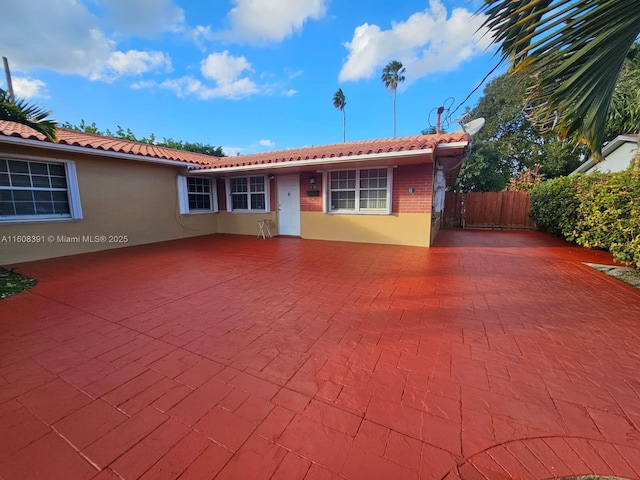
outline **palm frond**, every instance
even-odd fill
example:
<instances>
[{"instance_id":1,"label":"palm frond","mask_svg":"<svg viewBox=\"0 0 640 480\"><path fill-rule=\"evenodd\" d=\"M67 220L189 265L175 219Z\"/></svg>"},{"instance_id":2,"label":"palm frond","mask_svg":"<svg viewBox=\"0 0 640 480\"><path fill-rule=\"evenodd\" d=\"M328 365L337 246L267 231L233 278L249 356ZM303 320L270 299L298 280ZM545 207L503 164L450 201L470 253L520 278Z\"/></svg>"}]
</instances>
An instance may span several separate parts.
<instances>
[{"instance_id":1,"label":"palm frond","mask_svg":"<svg viewBox=\"0 0 640 480\"><path fill-rule=\"evenodd\" d=\"M0 120L4 120L22 124L27 126L43 134L49 140L53 142L57 142L57 121L48 118L52 112L44 109L34 104L30 104L23 100L12 100L7 92L0 88Z\"/></svg>"},{"instance_id":2,"label":"palm frond","mask_svg":"<svg viewBox=\"0 0 640 480\"><path fill-rule=\"evenodd\" d=\"M640 11L637 0L486 0L479 12L488 15L483 25L491 30L494 43L500 44L501 61L508 61L515 71L527 70L539 80L531 91L529 101L531 118L540 126L555 126L562 137L568 137L576 141L584 141L596 157L600 157L609 110L619 74L630 49L640 34Z\"/></svg>"}]
</instances>

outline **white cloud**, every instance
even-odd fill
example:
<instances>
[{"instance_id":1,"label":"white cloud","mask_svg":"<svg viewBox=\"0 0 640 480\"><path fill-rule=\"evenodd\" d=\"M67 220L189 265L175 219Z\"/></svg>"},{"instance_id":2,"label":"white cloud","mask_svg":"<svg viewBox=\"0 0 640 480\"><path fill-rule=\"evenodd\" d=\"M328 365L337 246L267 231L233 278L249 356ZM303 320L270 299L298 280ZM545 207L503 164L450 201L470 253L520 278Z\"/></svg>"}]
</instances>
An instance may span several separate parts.
<instances>
[{"instance_id":1,"label":"white cloud","mask_svg":"<svg viewBox=\"0 0 640 480\"><path fill-rule=\"evenodd\" d=\"M249 150L248 148L244 147L222 146L224 152L228 157L232 157L243 154Z\"/></svg>"},{"instance_id":2,"label":"white cloud","mask_svg":"<svg viewBox=\"0 0 640 480\"><path fill-rule=\"evenodd\" d=\"M111 81L120 76L127 75L135 75L158 70L170 70L170 59L162 53L131 50L124 52L117 50L116 42L107 36L100 28L100 21L82 2L75 0L47 0L47 8L33 8L33 3L14 1L3 4L3 12L0 16L0 43L3 55L8 57L14 71L27 72L40 67L65 74L76 74L95 80ZM137 9L148 0L136 0L131 4L138 21L142 23L149 17L156 28L160 28L155 13L143 15L136 15ZM113 9L124 8L121 0L113 4ZM106 3L105 8L112 4Z\"/></svg>"},{"instance_id":3,"label":"white cloud","mask_svg":"<svg viewBox=\"0 0 640 480\"><path fill-rule=\"evenodd\" d=\"M25 71L35 68L46 68L68 74L88 75L107 60L115 44L98 29L98 19L82 4L73 0L48 0L46 8L35 8L31 2L17 1L4 2L0 19L0 43L3 55L8 57L12 67L19 71Z\"/></svg>"},{"instance_id":4,"label":"white cloud","mask_svg":"<svg viewBox=\"0 0 640 480\"><path fill-rule=\"evenodd\" d=\"M258 143L262 146L270 147L274 147L276 144L272 140L266 139L260 139Z\"/></svg>"},{"instance_id":5,"label":"white cloud","mask_svg":"<svg viewBox=\"0 0 640 480\"><path fill-rule=\"evenodd\" d=\"M27 77L12 77L12 83L13 89L16 97L23 99L40 98L49 98L44 92L46 85L42 80L34 79Z\"/></svg>"},{"instance_id":6,"label":"white cloud","mask_svg":"<svg viewBox=\"0 0 640 480\"><path fill-rule=\"evenodd\" d=\"M226 50L221 53L213 53L201 62L201 70L204 77L213 80L221 84L230 83L236 80L239 75L245 71L252 71L251 65L244 56L234 57Z\"/></svg>"},{"instance_id":7,"label":"white cloud","mask_svg":"<svg viewBox=\"0 0 640 480\"><path fill-rule=\"evenodd\" d=\"M201 100L220 98L236 100L258 93L268 93L268 85L258 85L247 76L242 77L243 73L253 71L250 63L242 56L237 57L230 55L227 50L220 53L212 53L201 61L201 71L204 81L191 76L184 76L179 78L169 79L159 82L142 80L130 85L135 89L143 89L160 88L172 91L179 97L193 96Z\"/></svg>"},{"instance_id":8,"label":"white cloud","mask_svg":"<svg viewBox=\"0 0 640 480\"><path fill-rule=\"evenodd\" d=\"M298 92L297 90L293 89L289 89L282 92L283 97L284 96L289 97L296 95Z\"/></svg>"},{"instance_id":9,"label":"white cloud","mask_svg":"<svg viewBox=\"0 0 640 480\"><path fill-rule=\"evenodd\" d=\"M227 14L231 25L231 30L221 33L224 39L244 43L279 42L297 32L301 31L305 22L309 19L321 19L326 13L326 0L233 0L236 6Z\"/></svg>"},{"instance_id":10,"label":"white cloud","mask_svg":"<svg viewBox=\"0 0 640 480\"><path fill-rule=\"evenodd\" d=\"M99 4L105 9L107 19L115 30L121 33L138 35L146 37L151 37L159 33L167 31L178 31L182 29L184 24L184 11L180 8L173 4L172 0L99 0Z\"/></svg>"},{"instance_id":11,"label":"white cloud","mask_svg":"<svg viewBox=\"0 0 640 480\"><path fill-rule=\"evenodd\" d=\"M366 23L356 27L352 40L344 45L350 53L339 75L339 81L355 81L371 77L390 60L395 59L400 60L406 68L407 83L434 72L441 72L454 70L463 62L484 52L490 43L488 35L483 37L481 32L475 33L481 26L483 18L466 9L460 8L453 9L450 15L440 0L431 0L428 9L411 15L406 21L392 23L392 29L382 30L379 26Z\"/></svg>"},{"instance_id":12,"label":"white cloud","mask_svg":"<svg viewBox=\"0 0 640 480\"><path fill-rule=\"evenodd\" d=\"M161 52L153 51L149 52L134 50L130 50L126 52L117 51L112 52L102 70L98 72L93 72L90 78L95 79L112 80L118 77L128 75L135 76L152 71L162 71L169 72L172 70L170 57Z\"/></svg>"}]
</instances>

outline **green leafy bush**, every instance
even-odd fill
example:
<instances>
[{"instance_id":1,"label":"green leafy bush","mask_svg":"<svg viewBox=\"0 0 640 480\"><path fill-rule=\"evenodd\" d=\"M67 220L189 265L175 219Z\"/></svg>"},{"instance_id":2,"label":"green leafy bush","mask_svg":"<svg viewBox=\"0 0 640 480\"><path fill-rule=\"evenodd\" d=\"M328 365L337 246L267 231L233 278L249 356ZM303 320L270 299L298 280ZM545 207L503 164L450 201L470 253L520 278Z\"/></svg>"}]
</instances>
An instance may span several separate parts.
<instances>
[{"instance_id":1,"label":"green leafy bush","mask_svg":"<svg viewBox=\"0 0 640 480\"><path fill-rule=\"evenodd\" d=\"M537 224L540 229L551 234L567 238L572 236L577 219L576 212L579 204L576 194L575 177L559 177L541 183L532 189L530 193L531 203L530 216Z\"/></svg>"},{"instance_id":2,"label":"green leafy bush","mask_svg":"<svg viewBox=\"0 0 640 480\"><path fill-rule=\"evenodd\" d=\"M610 250L616 261L640 267L640 172L628 171L612 174L595 174L561 177L544 182L531 190L531 216L542 230L552 234L561 236L582 246Z\"/></svg>"},{"instance_id":3,"label":"green leafy bush","mask_svg":"<svg viewBox=\"0 0 640 480\"><path fill-rule=\"evenodd\" d=\"M575 241L582 246L606 249L611 252L616 260L622 263L632 263L640 267L640 172L623 172L600 176L592 185L578 183L577 194L579 202Z\"/></svg>"}]
</instances>

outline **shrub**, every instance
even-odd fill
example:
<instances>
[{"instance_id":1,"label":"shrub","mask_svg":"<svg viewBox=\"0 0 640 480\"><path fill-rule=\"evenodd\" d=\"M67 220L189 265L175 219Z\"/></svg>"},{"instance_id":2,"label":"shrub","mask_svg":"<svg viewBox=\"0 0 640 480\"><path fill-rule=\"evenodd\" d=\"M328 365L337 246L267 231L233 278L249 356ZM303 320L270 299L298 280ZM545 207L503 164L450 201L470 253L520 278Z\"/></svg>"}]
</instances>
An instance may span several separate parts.
<instances>
[{"instance_id":1,"label":"shrub","mask_svg":"<svg viewBox=\"0 0 640 480\"><path fill-rule=\"evenodd\" d=\"M579 200L578 217L575 239L576 243L583 246L607 249L614 255L614 259L622 263L632 263L640 267L640 172L627 171L606 175L599 175L592 184L578 183L577 190L577 196Z\"/></svg>"},{"instance_id":2,"label":"shrub","mask_svg":"<svg viewBox=\"0 0 640 480\"><path fill-rule=\"evenodd\" d=\"M600 173L567 177L561 177L543 182L531 191L531 216L542 230L552 234L561 236L582 246L610 250L616 261L640 267L640 172L628 171L612 174L604 174Z\"/></svg>"},{"instance_id":3,"label":"shrub","mask_svg":"<svg viewBox=\"0 0 640 480\"><path fill-rule=\"evenodd\" d=\"M569 238L573 233L577 219L576 214L579 203L576 194L575 177L560 177L540 183L530 191L531 207L530 216L537 224L540 229L550 234Z\"/></svg>"}]
</instances>

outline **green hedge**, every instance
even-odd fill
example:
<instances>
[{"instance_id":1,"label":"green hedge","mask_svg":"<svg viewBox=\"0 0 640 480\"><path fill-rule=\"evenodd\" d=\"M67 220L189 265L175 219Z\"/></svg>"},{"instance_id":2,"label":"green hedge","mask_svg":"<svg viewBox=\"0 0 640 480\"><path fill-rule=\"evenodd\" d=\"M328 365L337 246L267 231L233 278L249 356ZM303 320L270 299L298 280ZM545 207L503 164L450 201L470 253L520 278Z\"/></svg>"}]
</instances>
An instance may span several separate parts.
<instances>
[{"instance_id":1,"label":"green hedge","mask_svg":"<svg viewBox=\"0 0 640 480\"><path fill-rule=\"evenodd\" d=\"M616 261L640 267L640 172L627 171L613 174L595 174L561 177L543 182L531 191L531 216L542 230L555 235L561 236L582 246L610 250Z\"/></svg>"}]
</instances>

